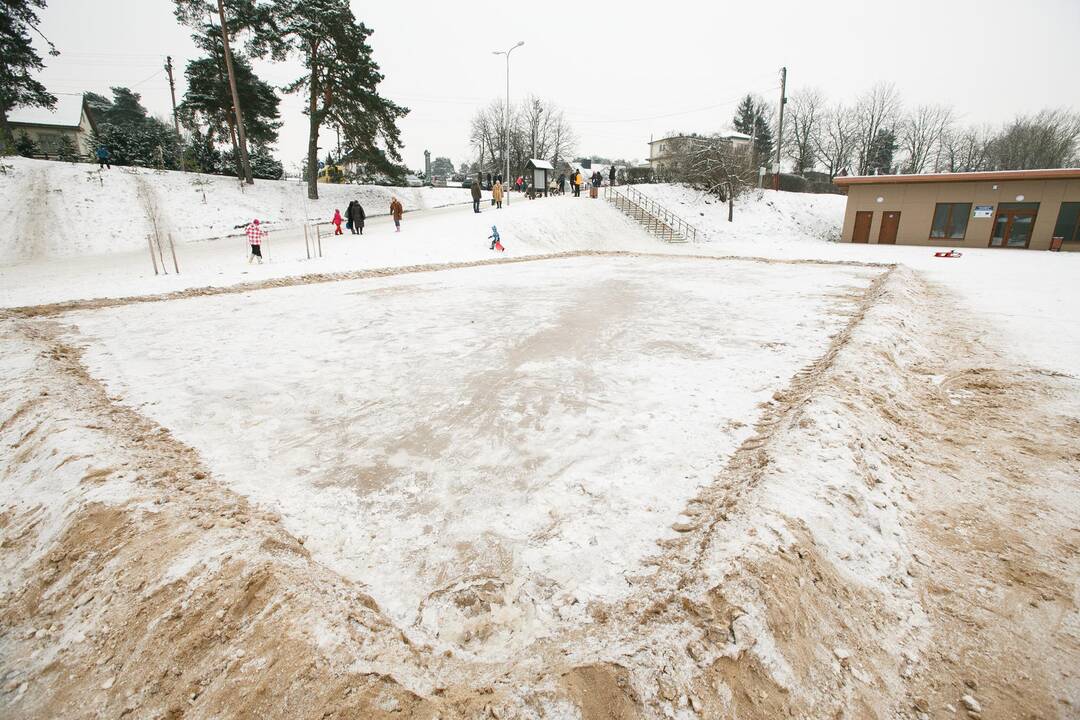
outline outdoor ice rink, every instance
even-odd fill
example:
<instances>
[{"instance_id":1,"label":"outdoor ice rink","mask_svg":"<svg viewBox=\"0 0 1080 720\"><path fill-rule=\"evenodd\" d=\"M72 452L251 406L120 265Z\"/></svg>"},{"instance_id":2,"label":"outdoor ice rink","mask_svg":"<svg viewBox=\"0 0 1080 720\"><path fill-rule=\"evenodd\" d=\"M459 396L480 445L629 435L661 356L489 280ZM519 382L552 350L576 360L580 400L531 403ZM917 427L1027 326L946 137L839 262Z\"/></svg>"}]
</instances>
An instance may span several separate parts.
<instances>
[{"instance_id":1,"label":"outdoor ice rink","mask_svg":"<svg viewBox=\"0 0 1080 720\"><path fill-rule=\"evenodd\" d=\"M825 350L881 269L848 265L651 257L588 257L458 269L81 311L62 318L89 369L119 400L160 423L202 454L215 476L232 489L277 512L320 563L362 584L394 621L433 642L494 660L579 622L591 600L615 600L629 591L659 539L676 535L684 503L713 478L735 448L749 436L765 402ZM230 551L226 545L189 548L190 563L210 563ZM465 599L482 592L488 600L478 605ZM182 557L175 573L189 571Z\"/></svg>"}]
</instances>

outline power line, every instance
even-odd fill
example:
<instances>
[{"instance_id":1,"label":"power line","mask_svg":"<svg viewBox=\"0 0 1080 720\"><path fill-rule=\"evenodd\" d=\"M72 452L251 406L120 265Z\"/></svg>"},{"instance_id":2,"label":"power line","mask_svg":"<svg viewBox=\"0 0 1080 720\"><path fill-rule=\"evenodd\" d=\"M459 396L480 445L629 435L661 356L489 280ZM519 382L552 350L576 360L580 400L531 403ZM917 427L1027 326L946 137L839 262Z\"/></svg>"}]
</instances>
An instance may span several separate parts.
<instances>
[{"instance_id":1,"label":"power line","mask_svg":"<svg viewBox=\"0 0 1080 720\"><path fill-rule=\"evenodd\" d=\"M567 119L574 123L605 123L609 124L635 122L639 122L693 114L710 110L716 109L737 103L746 95L743 93L736 98L719 103L687 110L635 118L616 118L601 120L578 119L571 117ZM774 90L777 86L771 86L767 88L759 88L750 92L764 92L768 90Z\"/></svg>"}]
</instances>

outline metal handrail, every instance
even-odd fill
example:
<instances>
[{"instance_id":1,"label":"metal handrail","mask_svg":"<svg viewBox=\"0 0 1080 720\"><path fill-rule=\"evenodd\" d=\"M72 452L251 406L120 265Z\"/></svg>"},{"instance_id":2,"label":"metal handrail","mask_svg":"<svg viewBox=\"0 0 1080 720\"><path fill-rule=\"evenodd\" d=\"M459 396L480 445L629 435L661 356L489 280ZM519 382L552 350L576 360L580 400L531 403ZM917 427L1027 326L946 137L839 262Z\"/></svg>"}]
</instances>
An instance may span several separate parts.
<instances>
[{"instance_id":1,"label":"metal handrail","mask_svg":"<svg viewBox=\"0 0 1080 720\"><path fill-rule=\"evenodd\" d=\"M669 240L673 240L676 232L689 241L696 242L697 228L687 222L682 218L650 198L640 191L631 187L615 188L608 185L605 189L605 199L611 201L613 194L616 198L621 197L649 216L648 221L644 223L653 234L657 234L656 230L661 230L658 236L662 238L666 235ZM653 222L662 224L663 228L653 228Z\"/></svg>"}]
</instances>

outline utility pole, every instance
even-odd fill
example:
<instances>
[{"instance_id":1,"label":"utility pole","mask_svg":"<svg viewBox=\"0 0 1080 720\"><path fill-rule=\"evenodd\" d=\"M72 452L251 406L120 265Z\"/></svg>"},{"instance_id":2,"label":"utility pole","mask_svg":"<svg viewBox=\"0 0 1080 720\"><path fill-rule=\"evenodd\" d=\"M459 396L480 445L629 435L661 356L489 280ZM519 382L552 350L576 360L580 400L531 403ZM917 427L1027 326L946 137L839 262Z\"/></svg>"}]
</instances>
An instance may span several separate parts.
<instances>
[{"instance_id":1,"label":"utility pole","mask_svg":"<svg viewBox=\"0 0 1080 720\"><path fill-rule=\"evenodd\" d=\"M786 78L787 74L786 67L781 67L781 89L779 111L778 129L776 149L776 158L774 166L773 179L773 189L779 192L780 186L780 173L781 151L783 143L783 129L784 107L786 103Z\"/></svg>"},{"instance_id":2,"label":"utility pole","mask_svg":"<svg viewBox=\"0 0 1080 720\"><path fill-rule=\"evenodd\" d=\"M176 104L175 95L175 86L171 56L167 56L165 67L167 74L170 88L174 125L178 146L178 153L180 157L181 169L185 170L185 166L183 155L182 140L179 128Z\"/></svg>"},{"instance_id":3,"label":"utility pole","mask_svg":"<svg viewBox=\"0 0 1080 720\"><path fill-rule=\"evenodd\" d=\"M246 145L246 135L233 66L229 44L223 0L217 0L226 66L236 119L239 138L239 150L241 165L244 176L243 180L246 184L253 185L253 180Z\"/></svg>"}]
</instances>

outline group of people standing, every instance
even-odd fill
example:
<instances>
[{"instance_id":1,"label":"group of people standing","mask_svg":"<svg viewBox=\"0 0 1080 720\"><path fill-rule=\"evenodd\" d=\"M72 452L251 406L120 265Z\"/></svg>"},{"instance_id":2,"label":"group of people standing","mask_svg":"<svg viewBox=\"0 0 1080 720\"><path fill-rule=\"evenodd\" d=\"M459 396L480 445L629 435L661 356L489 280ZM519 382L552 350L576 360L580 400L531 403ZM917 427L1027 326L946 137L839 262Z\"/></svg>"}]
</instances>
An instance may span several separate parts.
<instances>
[{"instance_id":1,"label":"group of people standing","mask_svg":"<svg viewBox=\"0 0 1080 720\"><path fill-rule=\"evenodd\" d=\"M362 205L358 200L351 200L344 215L336 208L331 222L335 227L334 235L344 235L342 227L343 222L353 235L362 235L366 218L366 214ZM254 219L245 229L245 235L250 248L249 263L257 260L260 265L263 259L262 250L263 239L268 236L268 232L263 229L259 219ZM397 197L393 195L389 206L390 214L394 222L396 232L400 232L402 219L404 211L403 205Z\"/></svg>"},{"instance_id":2,"label":"group of people standing","mask_svg":"<svg viewBox=\"0 0 1080 720\"><path fill-rule=\"evenodd\" d=\"M574 197L580 197L581 188L585 186L586 180L581 169L576 169L571 172L569 179L572 192ZM595 170L592 175L588 177L588 181L593 188L599 188L603 183L603 175L599 170ZM564 193L566 184L568 179L565 172L558 177L557 185L559 193ZM613 164L609 169L608 176L610 186L616 185L616 169Z\"/></svg>"}]
</instances>

